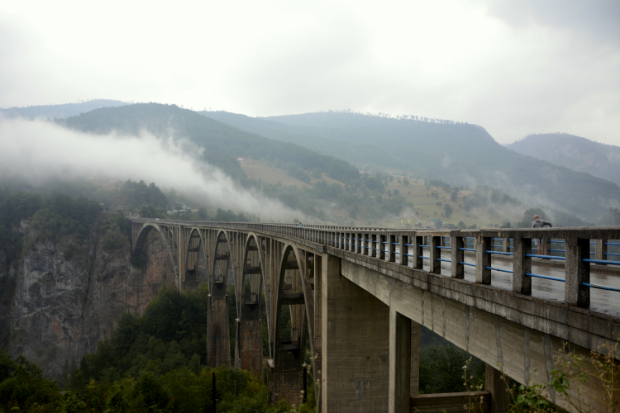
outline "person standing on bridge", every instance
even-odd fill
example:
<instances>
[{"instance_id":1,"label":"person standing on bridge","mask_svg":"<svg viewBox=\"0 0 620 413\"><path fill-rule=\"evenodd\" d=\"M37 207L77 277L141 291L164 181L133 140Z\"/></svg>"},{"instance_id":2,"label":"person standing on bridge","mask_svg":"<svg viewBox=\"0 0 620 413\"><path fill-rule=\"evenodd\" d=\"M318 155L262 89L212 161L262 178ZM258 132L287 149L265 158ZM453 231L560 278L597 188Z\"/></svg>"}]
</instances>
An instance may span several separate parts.
<instances>
[{"instance_id":1,"label":"person standing on bridge","mask_svg":"<svg viewBox=\"0 0 620 413\"><path fill-rule=\"evenodd\" d=\"M541 220L539 216L540 215L535 215L534 220L532 223L532 228L543 228L547 225L552 228L552 224L549 221ZM537 251L538 255L542 255L541 248L541 242L542 242L541 238L533 238L534 242L537 247Z\"/></svg>"}]
</instances>

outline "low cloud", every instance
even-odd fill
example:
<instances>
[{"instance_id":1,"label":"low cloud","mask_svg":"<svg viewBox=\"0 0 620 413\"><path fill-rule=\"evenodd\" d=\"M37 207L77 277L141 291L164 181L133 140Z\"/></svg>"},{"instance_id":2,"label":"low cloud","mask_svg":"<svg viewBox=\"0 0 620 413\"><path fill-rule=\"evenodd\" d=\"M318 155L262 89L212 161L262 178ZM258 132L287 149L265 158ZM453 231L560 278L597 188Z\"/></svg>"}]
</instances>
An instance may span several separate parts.
<instances>
[{"instance_id":1,"label":"low cloud","mask_svg":"<svg viewBox=\"0 0 620 413\"><path fill-rule=\"evenodd\" d=\"M68 130L50 122L0 119L0 176L21 176L35 185L52 176L71 178L85 178L89 176L104 176L117 179L153 182L164 188L174 188L212 207L219 207L260 216L262 220L289 221L296 217L304 217L301 212L291 210L278 202L239 187L231 178L215 167L203 163L199 163L181 150L181 144L168 140L163 141L145 132L138 137L117 135L97 136Z\"/></svg>"}]
</instances>

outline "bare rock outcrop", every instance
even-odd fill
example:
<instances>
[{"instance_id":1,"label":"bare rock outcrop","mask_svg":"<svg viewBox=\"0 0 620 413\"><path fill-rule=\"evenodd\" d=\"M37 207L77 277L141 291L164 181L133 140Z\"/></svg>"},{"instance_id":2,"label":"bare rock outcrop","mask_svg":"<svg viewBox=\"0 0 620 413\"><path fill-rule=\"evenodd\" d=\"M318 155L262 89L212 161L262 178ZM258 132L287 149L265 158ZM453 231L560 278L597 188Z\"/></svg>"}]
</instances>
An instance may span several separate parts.
<instances>
[{"instance_id":1,"label":"bare rock outcrop","mask_svg":"<svg viewBox=\"0 0 620 413\"><path fill-rule=\"evenodd\" d=\"M119 315L126 311L139 316L163 285L174 286L174 272L169 253L157 234L151 234L146 247L147 263L144 269L132 267L129 244L107 253L101 246L101 238L79 248L79 253L71 259L66 259L66 246L73 240L66 240L56 245L48 241L33 244L18 265L13 278L14 288L10 305L10 316L8 321L4 315L4 325L9 324L8 342L6 346L11 354L22 354L43 368L47 376L61 381L68 365L79 362L83 356L96 350L99 341L109 337Z\"/></svg>"}]
</instances>

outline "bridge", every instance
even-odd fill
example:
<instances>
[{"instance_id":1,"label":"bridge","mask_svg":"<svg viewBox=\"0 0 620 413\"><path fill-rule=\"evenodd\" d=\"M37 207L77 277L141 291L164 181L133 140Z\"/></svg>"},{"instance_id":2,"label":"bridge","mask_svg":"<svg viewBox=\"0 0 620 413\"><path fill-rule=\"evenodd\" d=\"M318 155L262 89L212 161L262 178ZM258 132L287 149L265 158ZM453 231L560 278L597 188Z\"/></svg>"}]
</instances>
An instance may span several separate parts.
<instances>
[{"instance_id":1,"label":"bridge","mask_svg":"<svg viewBox=\"0 0 620 413\"><path fill-rule=\"evenodd\" d=\"M600 352L603 344L617 341L620 331L620 262L613 260L620 235L620 227L470 230L413 230L311 225L173 221L132 218L132 254L140 254L152 230L159 233L169 252L178 289L187 290L207 282L209 289L207 347L208 365L215 367L223 365L249 370L261 377L267 376L271 400L285 399L297 405L303 400L306 376L305 349L309 345L319 407L321 412L380 412L439 411L437 405L449 411L463 411L463 397L459 394L418 396L420 325L427 328L486 363L486 391L482 393L485 411L504 411L508 402L502 373L520 383L546 384L565 342L576 353ZM231 349L227 304L228 286L234 286L237 315L233 355ZM592 402L605 391L594 378L584 383L586 396ZM543 394L548 399L571 411L549 386ZM268 356L263 357L262 324L265 319L268 332ZM535 255L532 239L543 238L543 255ZM285 334L283 318L290 316L291 332Z\"/></svg>"}]
</instances>

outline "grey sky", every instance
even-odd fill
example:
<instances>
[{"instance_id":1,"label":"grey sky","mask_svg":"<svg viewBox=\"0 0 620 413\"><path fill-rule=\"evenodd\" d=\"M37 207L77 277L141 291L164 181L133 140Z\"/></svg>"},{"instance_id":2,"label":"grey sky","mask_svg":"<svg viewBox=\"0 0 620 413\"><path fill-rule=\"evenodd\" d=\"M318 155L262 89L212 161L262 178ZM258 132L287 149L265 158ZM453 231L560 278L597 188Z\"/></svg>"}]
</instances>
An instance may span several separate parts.
<instances>
[{"instance_id":1,"label":"grey sky","mask_svg":"<svg viewBox=\"0 0 620 413\"><path fill-rule=\"evenodd\" d=\"M610 144L620 144L620 0L510 0L380 1L236 1L180 2L112 1L103 2L22 0L0 4L0 107L64 103L96 98L174 103L195 109L211 108L261 116L335 109L417 115L470 122L484 126L499 142L507 143L533 132L566 132Z\"/></svg>"}]
</instances>

